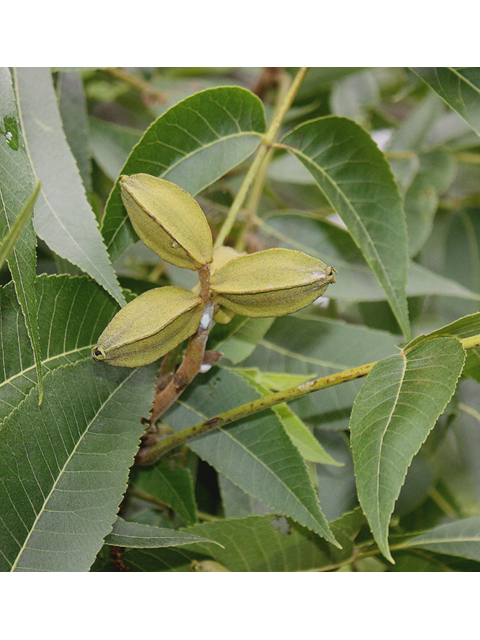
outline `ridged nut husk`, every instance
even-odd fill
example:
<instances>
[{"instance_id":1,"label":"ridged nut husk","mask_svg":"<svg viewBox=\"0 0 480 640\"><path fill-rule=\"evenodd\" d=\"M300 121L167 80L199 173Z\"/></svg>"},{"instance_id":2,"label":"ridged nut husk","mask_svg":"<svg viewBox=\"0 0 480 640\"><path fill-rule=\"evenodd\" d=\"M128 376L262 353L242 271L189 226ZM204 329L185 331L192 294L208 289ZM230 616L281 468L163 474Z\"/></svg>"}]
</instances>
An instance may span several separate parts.
<instances>
[{"instance_id":1,"label":"ridged nut husk","mask_svg":"<svg viewBox=\"0 0 480 640\"><path fill-rule=\"evenodd\" d=\"M280 316L295 312L309 305L326 291L328 285L335 282L335 269L328 267L321 261L299 251L277 248L241 256L229 262L215 272L210 279L210 288L214 302L240 315L251 317L269 317Z\"/></svg>"},{"instance_id":2,"label":"ridged nut husk","mask_svg":"<svg viewBox=\"0 0 480 640\"><path fill-rule=\"evenodd\" d=\"M94 359L114 366L137 367L152 363L170 351L196 332L205 306L202 300L192 292L176 286L166 286L147 291L136 298L117 313L101 335L92 353Z\"/></svg>"},{"instance_id":3,"label":"ridged nut husk","mask_svg":"<svg viewBox=\"0 0 480 640\"><path fill-rule=\"evenodd\" d=\"M217 270L232 260L242 255L233 248L228 246L219 246L213 250L213 258L210 267L210 276L214 274ZM231 321L235 314L234 312L217 304L215 308L215 311L213 319L220 324L227 324ZM199 295L200 292L200 282L191 290Z\"/></svg>"},{"instance_id":4,"label":"ridged nut husk","mask_svg":"<svg viewBox=\"0 0 480 640\"><path fill-rule=\"evenodd\" d=\"M138 236L151 250L168 262L180 267L196 270L212 261L212 237L210 228L202 210L194 198L176 184L147 174L136 174L131 176L121 176L120 181L121 196L129 217Z\"/></svg>"}]
</instances>

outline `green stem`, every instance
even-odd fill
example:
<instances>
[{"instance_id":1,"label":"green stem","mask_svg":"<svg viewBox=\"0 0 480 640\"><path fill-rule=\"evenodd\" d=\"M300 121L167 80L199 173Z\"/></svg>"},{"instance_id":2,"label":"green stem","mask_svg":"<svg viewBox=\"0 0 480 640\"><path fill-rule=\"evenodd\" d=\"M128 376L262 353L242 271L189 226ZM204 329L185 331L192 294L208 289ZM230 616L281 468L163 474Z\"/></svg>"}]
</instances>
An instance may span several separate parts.
<instances>
[{"instance_id":1,"label":"green stem","mask_svg":"<svg viewBox=\"0 0 480 640\"><path fill-rule=\"evenodd\" d=\"M257 217L256 215L262 195L264 190L268 167L274 152L273 143L264 157L252 184L245 207L245 211L248 217L247 221L242 230L236 244L236 249L239 253L245 251L247 237L249 232L256 223ZM281 77L277 94L273 120L275 120L277 115L282 108L290 86L290 82L289 75L285 72Z\"/></svg>"},{"instance_id":2,"label":"green stem","mask_svg":"<svg viewBox=\"0 0 480 640\"><path fill-rule=\"evenodd\" d=\"M280 128L284 118L295 96L308 68L302 66L297 74L285 96L283 101L273 119L271 124L260 145L256 155L232 204L229 212L215 241L214 246L216 248L223 245L234 224L245 199L254 179L262 164L264 159L271 147Z\"/></svg>"},{"instance_id":3,"label":"green stem","mask_svg":"<svg viewBox=\"0 0 480 640\"><path fill-rule=\"evenodd\" d=\"M175 434L169 435L142 451L141 464L149 465L154 463L167 452L192 439L233 422L267 409L279 404L297 399L313 392L357 379L366 376L372 369L377 362L367 364L320 378L260 398L225 412ZM480 335L471 336L460 340L465 350L480 347Z\"/></svg>"},{"instance_id":4,"label":"green stem","mask_svg":"<svg viewBox=\"0 0 480 640\"><path fill-rule=\"evenodd\" d=\"M177 434L165 437L142 452L142 460L141 464L146 465L152 464L167 452L189 440L204 434L214 429L220 428L230 423L285 402L289 402L312 392L366 376L377 362L375 362L311 381L258 399L232 409L184 430Z\"/></svg>"}]
</instances>

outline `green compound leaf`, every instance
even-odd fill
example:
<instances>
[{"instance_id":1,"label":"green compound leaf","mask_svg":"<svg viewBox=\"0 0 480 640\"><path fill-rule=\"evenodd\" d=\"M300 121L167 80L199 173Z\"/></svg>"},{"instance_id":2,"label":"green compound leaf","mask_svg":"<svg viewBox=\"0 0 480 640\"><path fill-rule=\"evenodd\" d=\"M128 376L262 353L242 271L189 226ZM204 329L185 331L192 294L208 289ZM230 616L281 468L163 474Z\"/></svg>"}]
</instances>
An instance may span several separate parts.
<instances>
[{"instance_id":1,"label":"green compound leaf","mask_svg":"<svg viewBox=\"0 0 480 640\"><path fill-rule=\"evenodd\" d=\"M480 561L480 516L475 516L457 521L441 525L423 534L410 539L405 546L427 549L439 553L457 556L474 560Z\"/></svg>"},{"instance_id":2,"label":"green compound leaf","mask_svg":"<svg viewBox=\"0 0 480 640\"><path fill-rule=\"evenodd\" d=\"M468 123L476 133L480 136L480 67L447 68L429 67L427 68L411 68L420 77L453 109Z\"/></svg>"},{"instance_id":3,"label":"green compound leaf","mask_svg":"<svg viewBox=\"0 0 480 640\"><path fill-rule=\"evenodd\" d=\"M35 208L34 226L37 233L55 253L86 272L112 295L122 306L125 301L111 264L93 212L87 198L75 160L65 138L50 71L46 68L17 68L14 73L19 109L27 151L33 171L42 182L42 190Z\"/></svg>"},{"instance_id":4,"label":"green compound leaf","mask_svg":"<svg viewBox=\"0 0 480 640\"><path fill-rule=\"evenodd\" d=\"M273 509L295 520L335 544L327 522L322 512L308 474L304 460L286 433L278 417L271 411L266 411L218 429L188 444L190 448L244 491ZM177 402L175 406L162 417L162 421L177 432L231 409L260 397L242 378L231 371L223 370L212 370L192 383Z\"/></svg>"},{"instance_id":5,"label":"green compound leaf","mask_svg":"<svg viewBox=\"0 0 480 640\"><path fill-rule=\"evenodd\" d=\"M265 130L265 117L262 103L254 94L240 87L220 87L202 91L187 98L166 111L149 127L131 153L122 169L122 174L147 173L173 182L194 196L247 158L257 147ZM118 180L108 200L102 226L102 232L111 258L114 263L129 246L138 240L125 211L121 198Z\"/></svg>"},{"instance_id":6,"label":"green compound leaf","mask_svg":"<svg viewBox=\"0 0 480 640\"><path fill-rule=\"evenodd\" d=\"M387 542L389 521L409 466L453 394L464 364L465 352L460 342L454 337L439 337L423 342L407 352L388 357L375 365L368 376L355 402L350 420L351 444L354 458L358 497L376 541L383 554L393 562Z\"/></svg>"},{"instance_id":7,"label":"green compound leaf","mask_svg":"<svg viewBox=\"0 0 480 640\"><path fill-rule=\"evenodd\" d=\"M118 546L129 548L150 548L175 547L195 543L211 543L221 546L219 542L203 537L176 530L151 526L134 522L127 522L119 516L113 525L112 530L105 538L105 543L109 545Z\"/></svg>"},{"instance_id":8,"label":"green compound leaf","mask_svg":"<svg viewBox=\"0 0 480 640\"><path fill-rule=\"evenodd\" d=\"M57 369L46 376L44 404L39 409L32 392L4 422L0 434L0 571L88 571L105 537L110 531L126 488L129 468L132 464L144 428L140 420L149 409L156 370L147 367L132 370L102 367L90 360L77 362Z\"/></svg>"},{"instance_id":9,"label":"green compound leaf","mask_svg":"<svg viewBox=\"0 0 480 640\"><path fill-rule=\"evenodd\" d=\"M332 207L341 217L384 290L393 312L406 339L410 337L407 302L405 292L408 264L406 223L401 198L391 170L385 157L366 131L358 124L346 118L334 116L327 116L302 124L289 133L282 141L312 174L321 190L328 199Z\"/></svg>"}]
</instances>

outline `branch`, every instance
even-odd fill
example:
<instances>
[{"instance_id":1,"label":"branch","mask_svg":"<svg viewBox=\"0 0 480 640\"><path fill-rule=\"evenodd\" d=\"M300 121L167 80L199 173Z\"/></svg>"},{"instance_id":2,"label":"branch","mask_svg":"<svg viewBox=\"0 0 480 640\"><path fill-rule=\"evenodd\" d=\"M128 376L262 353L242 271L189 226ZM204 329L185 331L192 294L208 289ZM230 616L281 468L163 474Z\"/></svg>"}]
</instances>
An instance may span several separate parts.
<instances>
[{"instance_id":1,"label":"branch","mask_svg":"<svg viewBox=\"0 0 480 640\"><path fill-rule=\"evenodd\" d=\"M215 241L214 246L215 248L224 244L225 240L232 228L252 183L263 162L264 158L270 149L279 130L285 116L306 73L308 67L302 67L293 81L288 91L259 147L256 155L233 202L229 212Z\"/></svg>"},{"instance_id":2,"label":"branch","mask_svg":"<svg viewBox=\"0 0 480 640\"><path fill-rule=\"evenodd\" d=\"M145 465L153 464L167 452L192 439L233 422L254 414L282 403L291 401L313 392L357 379L366 376L378 362L373 362L364 365L310 381L294 387L271 394L222 413L212 418L184 430L179 433L164 437L143 452L140 464ZM465 350L480 347L480 334L468 338L460 339Z\"/></svg>"}]
</instances>

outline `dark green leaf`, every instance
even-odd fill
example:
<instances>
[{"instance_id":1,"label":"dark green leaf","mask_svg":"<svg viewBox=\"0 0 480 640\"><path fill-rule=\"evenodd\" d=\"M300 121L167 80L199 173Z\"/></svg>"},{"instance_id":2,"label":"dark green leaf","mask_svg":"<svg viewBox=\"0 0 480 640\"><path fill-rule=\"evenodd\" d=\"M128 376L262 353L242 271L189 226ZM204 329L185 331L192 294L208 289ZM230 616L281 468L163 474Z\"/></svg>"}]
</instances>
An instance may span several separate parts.
<instances>
[{"instance_id":1,"label":"dark green leaf","mask_svg":"<svg viewBox=\"0 0 480 640\"><path fill-rule=\"evenodd\" d=\"M31 392L3 423L0 433L0 549L0 568L4 571L87 571L115 520L118 507L127 484L127 476L144 429L139 419L149 410L156 371L150 368L134 369L100 367L90 360L77 362L57 369L46 376L44 404L39 408Z\"/></svg>"},{"instance_id":2,"label":"dark green leaf","mask_svg":"<svg viewBox=\"0 0 480 640\"><path fill-rule=\"evenodd\" d=\"M410 334L405 290L407 279L408 258L407 251L407 233L402 201L388 163L383 154L365 130L354 122L344 118L331 116L310 121L297 127L283 139L282 143L289 146L289 151L297 157L313 175L320 189L343 220L384 290L401 329L408 340Z\"/></svg>"},{"instance_id":3,"label":"dark green leaf","mask_svg":"<svg viewBox=\"0 0 480 640\"><path fill-rule=\"evenodd\" d=\"M357 510L332 523L332 528L342 545L342 550L338 549L310 531L283 517L274 515L258 516L201 524L182 530L187 533L211 538L223 547L204 543L190 545L182 550L183 558L179 553L173 554L171 550L151 550L147 553L136 550L127 551L123 556L124 561L135 571L163 571L188 570L193 558L210 557L231 571L240 572L288 572L314 570L327 570L347 561L352 554L354 540L364 521L363 515Z\"/></svg>"},{"instance_id":4,"label":"dark green leaf","mask_svg":"<svg viewBox=\"0 0 480 640\"><path fill-rule=\"evenodd\" d=\"M40 191L41 184L38 180L33 191L25 203L20 213L6 234L0 239L0 269L2 268L7 259L8 259L25 227L30 221L33 211L34 205Z\"/></svg>"},{"instance_id":5,"label":"dark green leaf","mask_svg":"<svg viewBox=\"0 0 480 640\"><path fill-rule=\"evenodd\" d=\"M197 520L197 509L195 501L193 484L191 474L187 469L160 461L153 466L135 469L130 479L131 485L140 497L151 498L159 501L172 509L188 524L194 524Z\"/></svg>"},{"instance_id":6,"label":"dark green leaf","mask_svg":"<svg viewBox=\"0 0 480 640\"><path fill-rule=\"evenodd\" d=\"M418 451L452 396L464 363L465 353L459 341L451 337L439 337L423 342L412 349L387 358L376 364L368 376L355 402L350 422L351 439L359 499L377 543L385 556L392 560L387 540L389 520L412 458Z\"/></svg>"},{"instance_id":7,"label":"dark green leaf","mask_svg":"<svg viewBox=\"0 0 480 640\"><path fill-rule=\"evenodd\" d=\"M247 158L257 147L265 130L265 120L263 106L259 99L248 90L237 87L218 87L194 94L171 108L158 118L145 133L128 158L122 170L122 174L148 173L176 183L193 196ZM122 203L118 180L108 200L102 226L102 232L113 263L137 239Z\"/></svg>"},{"instance_id":8,"label":"dark green leaf","mask_svg":"<svg viewBox=\"0 0 480 640\"><path fill-rule=\"evenodd\" d=\"M217 429L202 438L192 441L189 445L192 450L249 494L332 542L334 541L322 512L308 475L304 460L285 432L279 418L271 411L265 411L249 418L237 421L232 425ZM259 394L237 375L227 370L215 370L203 376L186 390L175 406L162 417L162 421L177 432L222 412L258 398Z\"/></svg>"}]
</instances>

